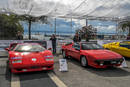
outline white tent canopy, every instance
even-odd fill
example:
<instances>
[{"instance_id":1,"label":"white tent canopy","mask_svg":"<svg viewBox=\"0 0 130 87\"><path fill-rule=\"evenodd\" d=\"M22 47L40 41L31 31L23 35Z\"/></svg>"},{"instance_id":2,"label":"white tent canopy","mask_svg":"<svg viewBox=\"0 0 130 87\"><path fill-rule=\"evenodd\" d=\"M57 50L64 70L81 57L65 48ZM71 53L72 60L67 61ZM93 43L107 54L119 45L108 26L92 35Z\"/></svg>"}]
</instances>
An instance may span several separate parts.
<instances>
[{"instance_id":1,"label":"white tent canopy","mask_svg":"<svg viewBox=\"0 0 130 87\"><path fill-rule=\"evenodd\" d=\"M27 15L36 16L34 17L42 16L59 17L64 17L81 18L120 18L125 18L129 16L130 16L130 0L8 0L8 10L11 12L21 15Z\"/></svg>"}]
</instances>

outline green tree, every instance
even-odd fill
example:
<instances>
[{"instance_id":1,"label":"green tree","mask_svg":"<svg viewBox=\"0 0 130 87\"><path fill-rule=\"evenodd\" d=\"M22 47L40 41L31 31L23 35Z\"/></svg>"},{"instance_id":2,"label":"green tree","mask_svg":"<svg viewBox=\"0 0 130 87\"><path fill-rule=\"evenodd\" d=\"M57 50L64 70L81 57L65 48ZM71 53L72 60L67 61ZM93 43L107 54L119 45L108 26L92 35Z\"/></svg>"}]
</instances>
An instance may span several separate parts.
<instances>
[{"instance_id":1,"label":"green tree","mask_svg":"<svg viewBox=\"0 0 130 87\"><path fill-rule=\"evenodd\" d=\"M130 35L130 21L124 21L119 23L120 28L124 31L127 29L125 28L128 28L129 34L127 35Z\"/></svg>"},{"instance_id":2,"label":"green tree","mask_svg":"<svg viewBox=\"0 0 130 87\"><path fill-rule=\"evenodd\" d=\"M16 39L17 33L19 31L21 31L23 33L24 32L23 28L20 24L20 20L15 16L17 15L12 14L8 15L4 14L0 14L0 38L3 39Z\"/></svg>"},{"instance_id":3,"label":"green tree","mask_svg":"<svg viewBox=\"0 0 130 87\"><path fill-rule=\"evenodd\" d=\"M35 17L31 16L31 15L33 12L34 11L35 13L36 9L37 5L36 7L35 4L32 3L32 0L14 0L12 4L14 4L14 3L19 5L19 8L17 9L26 10L28 11L25 11L22 13L27 15L18 16L16 17L22 21L27 21L28 25L28 29L29 35L28 34L29 37L27 38L31 39L31 28L32 22L37 22L46 23L47 24L48 23L47 18L47 16Z\"/></svg>"}]
</instances>

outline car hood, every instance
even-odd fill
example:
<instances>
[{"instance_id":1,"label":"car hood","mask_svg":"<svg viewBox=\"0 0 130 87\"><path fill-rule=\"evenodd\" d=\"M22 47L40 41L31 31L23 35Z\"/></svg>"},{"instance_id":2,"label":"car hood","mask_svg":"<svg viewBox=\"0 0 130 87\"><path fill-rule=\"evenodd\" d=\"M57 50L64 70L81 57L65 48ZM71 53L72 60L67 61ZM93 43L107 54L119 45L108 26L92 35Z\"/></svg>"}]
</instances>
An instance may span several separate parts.
<instances>
[{"instance_id":1,"label":"car hood","mask_svg":"<svg viewBox=\"0 0 130 87\"><path fill-rule=\"evenodd\" d=\"M91 56L97 59L118 59L123 57L119 54L112 51L106 50L91 50L87 51L89 50L84 51L90 56Z\"/></svg>"}]
</instances>

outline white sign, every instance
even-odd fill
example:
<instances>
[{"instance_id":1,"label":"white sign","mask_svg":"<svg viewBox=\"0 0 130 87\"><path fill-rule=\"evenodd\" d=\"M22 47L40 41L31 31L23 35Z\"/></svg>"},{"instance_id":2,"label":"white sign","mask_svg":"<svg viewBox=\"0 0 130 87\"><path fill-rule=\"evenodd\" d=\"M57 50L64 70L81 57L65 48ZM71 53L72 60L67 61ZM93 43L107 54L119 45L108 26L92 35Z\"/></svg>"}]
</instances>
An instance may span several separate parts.
<instances>
[{"instance_id":1,"label":"white sign","mask_svg":"<svg viewBox=\"0 0 130 87\"><path fill-rule=\"evenodd\" d=\"M124 60L120 66L121 67L127 68L127 66L124 56L123 58Z\"/></svg>"},{"instance_id":2,"label":"white sign","mask_svg":"<svg viewBox=\"0 0 130 87\"><path fill-rule=\"evenodd\" d=\"M68 67L67 64L66 59L59 59L60 67L59 71L68 71Z\"/></svg>"}]
</instances>

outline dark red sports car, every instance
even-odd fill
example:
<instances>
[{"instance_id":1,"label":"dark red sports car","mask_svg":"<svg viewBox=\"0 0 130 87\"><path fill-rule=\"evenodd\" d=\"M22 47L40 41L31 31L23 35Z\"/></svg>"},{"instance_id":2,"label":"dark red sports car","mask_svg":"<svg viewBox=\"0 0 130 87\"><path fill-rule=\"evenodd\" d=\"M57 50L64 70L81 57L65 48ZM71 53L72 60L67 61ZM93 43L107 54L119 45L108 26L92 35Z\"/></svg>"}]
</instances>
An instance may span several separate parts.
<instances>
[{"instance_id":1,"label":"dark red sports car","mask_svg":"<svg viewBox=\"0 0 130 87\"><path fill-rule=\"evenodd\" d=\"M76 59L80 61L82 66L85 67L89 65L90 66L97 68L105 68L109 66L119 66L121 65L123 61L123 57L119 54L112 51L106 50L101 47L101 46L96 43L86 42L82 42L80 43L68 43L62 46L62 53L64 58L66 58L71 57Z\"/></svg>"},{"instance_id":2,"label":"dark red sports car","mask_svg":"<svg viewBox=\"0 0 130 87\"><path fill-rule=\"evenodd\" d=\"M9 55L9 68L12 70L10 71L14 73L25 72L37 71L48 70L53 70L53 63L54 65L53 55L51 51L49 50L47 50L39 44L37 43L13 43L9 46L10 47L5 49L8 51Z\"/></svg>"}]
</instances>

